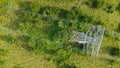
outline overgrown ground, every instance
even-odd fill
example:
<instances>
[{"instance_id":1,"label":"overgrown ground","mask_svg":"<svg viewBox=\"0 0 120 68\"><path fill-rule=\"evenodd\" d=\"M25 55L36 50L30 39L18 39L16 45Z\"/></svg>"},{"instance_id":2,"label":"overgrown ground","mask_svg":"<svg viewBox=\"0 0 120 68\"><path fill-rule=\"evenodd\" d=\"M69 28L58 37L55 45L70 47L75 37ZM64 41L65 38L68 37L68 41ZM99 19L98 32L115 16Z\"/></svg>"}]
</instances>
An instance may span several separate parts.
<instances>
[{"instance_id":1,"label":"overgrown ground","mask_svg":"<svg viewBox=\"0 0 120 68\"><path fill-rule=\"evenodd\" d=\"M1 0L0 3L0 68L97 68L119 68L120 66L120 1L118 0L67 0L63 1L59 0ZM81 46L75 43L71 43L67 40L70 38L71 34L71 30L74 30L86 32L87 28L93 25L102 25L103 28L105 28L105 33L101 47L100 52L98 57L92 57L88 55L86 55L81 52Z\"/></svg>"}]
</instances>

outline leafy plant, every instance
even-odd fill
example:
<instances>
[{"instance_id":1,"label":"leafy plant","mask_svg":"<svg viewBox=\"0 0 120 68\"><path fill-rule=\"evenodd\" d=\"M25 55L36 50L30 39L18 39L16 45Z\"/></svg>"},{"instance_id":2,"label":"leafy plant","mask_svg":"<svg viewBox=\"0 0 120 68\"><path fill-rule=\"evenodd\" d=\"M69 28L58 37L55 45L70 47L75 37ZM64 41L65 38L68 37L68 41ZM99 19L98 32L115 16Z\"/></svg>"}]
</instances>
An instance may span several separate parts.
<instances>
[{"instance_id":1,"label":"leafy plant","mask_svg":"<svg viewBox=\"0 0 120 68\"><path fill-rule=\"evenodd\" d=\"M73 64L69 64L63 63L57 68L78 68Z\"/></svg>"},{"instance_id":2,"label":"leafy plant","mask_svg":"<svg viewBox=\"0 0 120 68\"><path fill-rule=\"evenodd\" d=\"M109 13L113 13L115 11L116 7L114 4L108 4L106 8L105 9L106 12Z\"/></svg>"},{"instance_id":3,"label":"leafy plant","mask_svg":"<svg viewBox=\"0 0 120 68\"><path fill-rule=\"evenodd\" d=\"M71 55L71 50L67 49L68 50L60 49L59 49L55 55L56 56L52 59L54 62L58 67L59 68L63 68L67 66L68 67L70 66L66 64L65 65L65 61L69 59ZM71 67L72 67L72 66L71 65Z\"/></svg>"},{"instance_id":4,"label":"leafy plant","mask_svg":"<svg viewBox=\"0 0 120 68\"><path fill-rule=\"evenodd\" d=\"M104 4L104 0L89 0L87 4L91 7L94 8L102 8L100 7L104 6L105 2Z\"/></svg>"},{"instance_id":5,"label":"leafy plant","mask_svg":"<svg viewBox=\"0 0 120 68\"><path fill-rule=\"evenodd\" d=\"M7 51L3 49L0 49L0 57L5 56L7 53Z\"/></svg>"},{"instance_id":6,"label":"leafy plant","mask_svg":"<svg viewBox=\"0 0 120 68\"><path fill-rule=\"evenodd\" d=\"M110 31L109 30L105 30L105 34L103 34L107 37L111 37Z\"/></svg>"},{"instance_id":7,"label":"leafy plant","mask_svg":"<svg viewBox=\"0 0 120 68\"><path fill-rule=\"evenodd\" d=\"M35 13L39 11L40 7L41 7L39 3L35 1L32 2L28 1L23 1L25 2L20 2L19 4L22 10L24 10L28 11L35 12Z\"/></svg>"},{"instance_id":8,"label":"leafy plant","mask_svg":"<svg viewBox=\"0 0 120 68\"><path fill-rule=\"evenodd\" d=\"M1 58L4 57L7 53L7 51L3 49L0 49L0 62L0 66L4 64L6 62L2 59Z\"/></svg>"},{"instance_id":9,"label":"leafy plant","mask_svg":"<svg viewBox=\"0 0 120 68\"><path fill-rule=\"evenodd\" d=\"M112 47L110 51L110 54L114 56L120 56L120 47L116 46L117 47Z\"/></svg>"},{"instance_id":10,"label":"leafy plant","mask_svg":"<svg viewBox=\"0 0 120 68\"><path fill-rule=\"evenodd\" d=\"M118 24L117 32L120 32L120 24Z\"/></svg>"},{"instance_id":11,"label":"leafy plant","mask_svg":"<svg viewBox=\"0 0 120 68\"><path fill-rule=\"evenodd\" d=\"M1 40L6 41L6 42L11 44L14 43L15 43L15 38L14 38L9 34L5 36L1 36Z\"/></svg>"},{"instance_id":12,"label":"leafy plant","mask_svg":"<svg viewBox=\"0 0 120 68\"><path fill-rule=\"evenodd\" d=\"M112 61L111 59L111 65L114 65L112 66L119 64L119 61L117 59L113 59Z\"/></svg>"},{"instance_id":13,"label":"leafy plant","mask_svg":"<svg viewBox=\"0 0 120 68\"><path fill-rule=\"evenodd\" d=\"M116 9L119 11L120 11L120 5L119 3Z\"/></svg>"},{"instance_id":14,"label":"leafy plant","mask_svg":"<svg viewBox=\"0 0 120 68\"><path fill-rule=\"evenodd\" d=\"M19 65L15 65L14 68L23 68Z\"/></svg>"},{"instance_id":15,"label":"leafy plant","mask_svg":"<svg viewBox=\"0 0 120 68\"><path fill-rule=\"evenodd\" d=\"M5 61L1 61L0 59L0 65L3 65Z\"/></svg>"}]
</instances>

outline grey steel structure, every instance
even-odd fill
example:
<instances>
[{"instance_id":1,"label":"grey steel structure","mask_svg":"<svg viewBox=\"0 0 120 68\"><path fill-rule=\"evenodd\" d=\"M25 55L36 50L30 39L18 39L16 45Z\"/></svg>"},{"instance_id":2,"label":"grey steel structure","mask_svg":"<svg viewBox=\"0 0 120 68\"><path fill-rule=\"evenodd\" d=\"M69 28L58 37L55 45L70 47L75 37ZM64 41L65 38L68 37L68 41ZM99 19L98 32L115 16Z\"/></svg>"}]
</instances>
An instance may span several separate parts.
<instances>
[{"instance_id":1,"label":"grey steel structure","mask_svg":"<svg viewBox=\"0 0 120 68\"><path fill-rule=\"evenodd\" d=\"M100 49L100 46L103 38L104 32L105 30L100 26L102 25L96 25L98 26L94 26L90 27L86 34L82 32L72 31L73 33L73 35L69 41L72 42L76 42L80 44L83 44L83 52L92 55L90 56L95 56L96 55L97 57Z\"/></svg>"}]
</instances>

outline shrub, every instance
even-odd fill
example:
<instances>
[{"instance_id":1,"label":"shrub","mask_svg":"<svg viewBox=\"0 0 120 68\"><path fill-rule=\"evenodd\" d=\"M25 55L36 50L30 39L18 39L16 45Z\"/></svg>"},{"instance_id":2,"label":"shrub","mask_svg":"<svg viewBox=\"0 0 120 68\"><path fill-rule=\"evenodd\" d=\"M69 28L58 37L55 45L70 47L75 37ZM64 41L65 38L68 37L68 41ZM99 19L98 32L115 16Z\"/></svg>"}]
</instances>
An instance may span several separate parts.
<instances>
[{"instance_id":1,"label":"shrub","mask_svg":"<svg viewBox=\"0 0 120 68\"><path fill-rule=\"evenodd\" d=\"M73 64L69 64L63 63L57 68L78 68Z\"/></svg>"},{"instance_id":2,"label":"shrub","mask_svg":"<svg viewBox=\"0 0 120 68\"><path fill-rule=\"evenodd\" d=\"M105 2L104 4L104 0L89 0L87 4L91 7L94 8L102 8L100 7L104 6Z\"/></svg>"},{"instance_id":3,"label":"shrub","mask_svg":"<svg viewBox=\"0 0 120 68\"><path fill-rule=\"evenodd\" d=\"M9 34L5 36L1 36L1 39L6 42L11 44L14 43L15 43L15 38L14 38Z\"/></svg>"},{"instance_id":4,"label":"shrub","mask_svg":"<svg viewBox=\"0 0 120 68\"><path fill-rule=\"evenodd\" d=\"M120 5L119 3L116 9L119 11L120 11Z\"/></svg>"},{"instance_id":5,"label":"shrub","mask_svg":"<svg viewBox=\"0 0 120 68\"><path fill-rule=\"evenodd\" d=\"M40 7L41 7L39 3L35 1L33 2L27 1L23 1L25 2L20 2L19 5L20 8L19 9L15 11L16 16L18 16L18 18L16 18L13 24L17 23L15 24L20 25L18 24L23 23L27 22L35 24L37 22L38 22L36 19L38 15L37 14L39 11Z\"/></svg>"},{"instance_id":6,"label":"shrub","mask_svg":"<svg viewBox=\"0 0 120 68\"><path fill-rule=\"evenodd\" d=\"M18 39L23 42L28 42L30 38L30 37L26 35L21 35L23 36L19 36Z\"/></svg>"},{"instance_id":7,"label":"shrub","mask_svg":"<svg viewBox=\"0 0 120 68\"><path fill-rule=\"evenodd\" d=\"M14 68L23 68L19 65L15 65Z\"/></svg>"},{"instance_id":8,"label":"shrub","mask_svg":"<svg viewBox=\"0 0 120 68\"><path fill-rule=\"evenodd\" d=\"M43 6L45 7L41 7L39 11L39 13L43 15L44 16L45 16L49 15L51 18L56 19L58 18L60 10L59 8L47 6Z\"/></svg>"},{"instance_id":9,"label":"shrub","mask_svg":"<svg viewBox=\"0 0 120 68\"><path fill-rule=\"evenodd\" d=\"M106 30L105 29L105 34L103 34L107 37L112 37L109 35L111 35L110 31Z\"/></svg>"},{"instance_id":10,"label":"shrub","mask_svg":"<svg viewBox=\"0 0 120 68\"><path fill-rule=\"evenodd\" d=\"M105 9L106 12L109 13L113 13L115 10L116 6L113 4L108 4L106 8Z\"/></svg>"},{"instance_id":11,"label":"shrub","mask_svg":"<svg viewBox=\"0 0 120 68\"><path fill-rule=\"evenodd\" d=\"M105 24L98 20L93 23L96 25L103 25Z\"/></svg>"},{"instance_id":12,"label":"shrub","mask_svg":"<svg viewBox=\"0 0 120 68\"><path fill-rule=\"evenodd\" d=\"M27 11L35 12L35 13L39 11L40 7L41 7L39 3L35 1L29 2L31 1L23 1L25 2L21 2L19 3L20 9Z\"/></svg>"},{"instance_id":13,"label":"shrub","mask_svg":"<svg viewBox=\"0 0 120 68\"><path fill-rule=\"evenodd\" d=\"M0 3L1 6L0 7L2 7L8 4L9 3L5 0L1 0Z\"/></svg>"},{"instance_id":14,"label":"shrub","mask_svg":"<svg viewBox=\"0 0 120 68\"><path fill-rule=\"evenodd\" d=\"M56 53L54 58L52 58L54 62L57 66L59 68L65 68L67 67L70 68L68 67L73 68L76 66L72 65L69 65L64 62L69 59L71 55L71 50L69 49L59 49Z\"/></svg>"},{"instance_id":15,"label":"shrub","mask_svg":"<svg viewBox=\"0 0 120 68\"><path fill-rule=\"evenodd\" d=\"M120 32L120 24L118 24L117 32Z\"/></svg>"},{"instance_id":16,"label":"shrub","mask_svg":"<svg viewBox=\"0 0 120 68\"><path fill-rule=\"evenodd\" d=\"M54 40L56 38L54 38L56 34L57 36L58 32L62 30L62 27L56 22L52 23L51 22L51 27L50 25L45 33L47 33L48 36L50 40Z\"/></svg>"},{"instance_id":17,"label":"shrub","mask_svg":"<svg viewBox=\"0 0 120 68\"><path fill-rule=\"evenodd\" d=\"M43 15L43 16L48 15L49 15L54 19L61 18L59 19L63 18L67 19L69 17L67 16L70 12L66 10L54 7L46 6L42 7L41 7L39 11L39 13Z\"/></svg>"},{"instance_id":18,"label":"shrub","mask_svg":"<svg viewBox=\"0 0 120 68\"><path fill-rule=\"evenodd\" d=\"M35 49L41 49L45 44L46 46L46 42L41 39L40 37L31 37L29 41L29 46Z\"/></svg>"},{"instance_id":19,"label":"shrub","mask_svg":"<svg viewBox=\"0 0 120 68\"><path fill-rule=\"evenodd\" d=\"M116 46L117 47L111 47L110 52L111 55L116 56L120 56L120 47Z\"/></svg>"},{"instance_id":20,"label":"shrub","mask_svg":"<svg viewBox=\"0 0 120 68\"><path fill-rule=\"evenodd\" d=\"M115 58L116 59L112 59L110 63L112 64L110 65L114 65L112 66L117 65L119 64L119 61Z\"/></svg>"},{"instance_id":21,"label":"shrub","mask_svg":"<svg viewBox=\"0 0 120 68\"><path fill-rule=\"evenodd\" d=\"M0 65L3 65L5 61L1 61L0 59Z\"/></svg>"},{"instance_id":22,"label":"shrub","mask_svg":"<svg viewBox=\"0 0 120 68\"><path fill-rule=\"evenodd\" d=\"M78 22L88 22L88 23L92 21L92 18L87 15L81 14L78 16Z\"/></svg>"},{"instance_id":23,"label":"shrub","mask_svg":"<svg viewBox=\"0 0 120 68\"><path fill-rule=\"evenodd\" d=\"M56 54L58 50L62 48L62 44L61 46L58 41L58 44L54 41L55 42L49 41L47 43L45 52L52 55Z\"/></svg>"},{"instance_id":24,"label":"shrub","mask_svg":"<svg viewBox=\"0 0 120 68\"><path fill-rule=\"evenodd\" d=\"M0 57L5 56L7 53L7 51L3 49L0 49Z\"/></svg>"},{"instance_id":25,"label":"shrub","mask_svg":"<svg viewBox=\"0 0 120 68\"><path fill-rule=\"evenodd\" d=\"M3 49L0 49L0 58L4 57L7 53L7 51ZM0 60L0 66L4 64L6 62L3 60L4 59Z\"/></svg>"}]
</instances>

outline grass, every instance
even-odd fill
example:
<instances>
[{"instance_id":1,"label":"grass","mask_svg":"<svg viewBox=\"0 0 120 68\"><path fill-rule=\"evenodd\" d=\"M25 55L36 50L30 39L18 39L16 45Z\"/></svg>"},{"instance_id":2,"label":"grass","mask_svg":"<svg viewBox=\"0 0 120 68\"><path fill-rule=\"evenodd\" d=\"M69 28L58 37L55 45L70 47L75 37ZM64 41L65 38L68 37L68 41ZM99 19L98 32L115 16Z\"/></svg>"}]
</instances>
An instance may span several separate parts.
<instances>
[{"instance_id":1,"label":"grass","mask_svg":"<svg viewBox=\"0 0 120 68\"><path fill-rule=\"evenodd\" d=\"M0 55L4 53L5 52L2 51L7 50L7 54L3 55L0 58L0 67L3 68L97 68L95 67L102 68L119 68L120 66L120 59L119 54L120 48L119 50L120 45L119 34L120 36L119 25L120 19L119 12L119 6L118 1L112 0L107 0L103 1L105 5L99 4L100 0L97 2L98 4L93 4L92 0L90 2L91 5L85 3L89 1L88 0L82 1L84 0L73 0L75 1L69 0L64 1L56 0L19 0L21 1L15 0L2 0L0 3L1 6L7 4L15 9L16 11L12 9L4 7L0 9L0 39L0 51ZM88 26L97 25L97 24L101 24L106 30L103 40L100 52L99 57L91 57L80 52L80 48L78 44L72 44L68 42L69 37L72 29L79 31L86 31L86 30ZM25 10L26 12L25 13L20 10ZM9 29L5 29L2 27L5 27ZM46 16L49 15L49 17Z\"/></svg>"}]
</instances>

